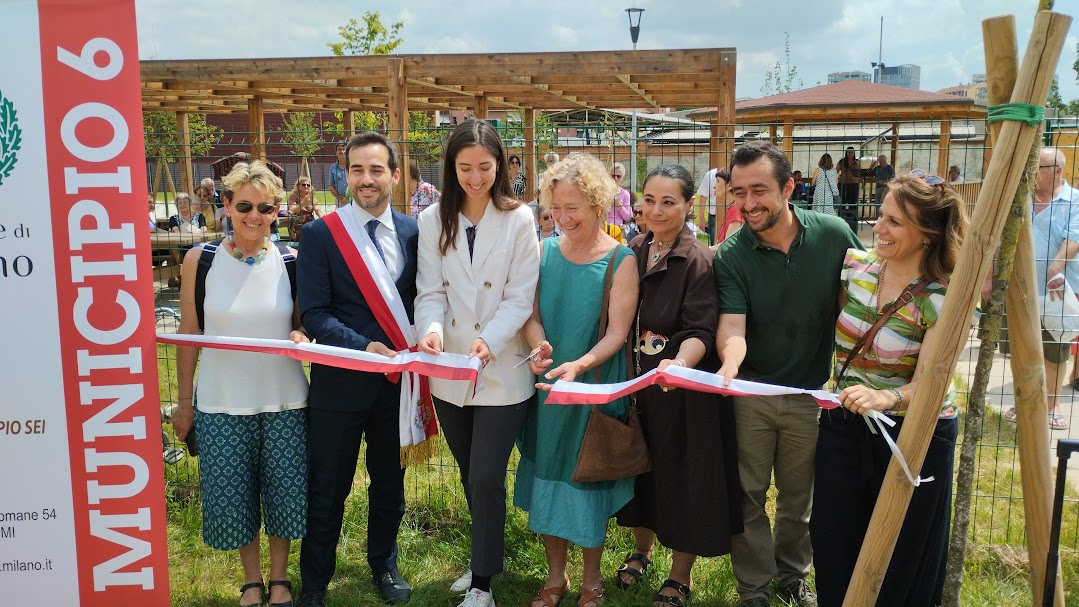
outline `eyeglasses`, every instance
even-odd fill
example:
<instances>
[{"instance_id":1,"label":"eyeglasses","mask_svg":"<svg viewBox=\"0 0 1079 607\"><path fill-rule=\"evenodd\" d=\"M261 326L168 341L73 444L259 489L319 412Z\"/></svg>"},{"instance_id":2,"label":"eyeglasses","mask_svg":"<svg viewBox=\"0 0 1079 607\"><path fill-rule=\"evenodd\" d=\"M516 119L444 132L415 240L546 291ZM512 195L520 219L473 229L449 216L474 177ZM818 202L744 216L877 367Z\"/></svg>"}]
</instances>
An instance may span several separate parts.
<instances>
[{"instance_id":1,"label":"eyeglasses","mask_svg":"<svg viewBox=\"0 0 1079 607\"><path fill-rule=\"evenodd\" d=\"M610 176L615 179L620 179L624 178L624 175L615 173L611 173L611 175Z\"/></svg>"},{"instance_id":2,"label":"eyeglasses","mask_svg":"<svg viewBox=\"0 0 1079 607\"><path fill-rule=\"evenodd\" d=\"M238 201L233 204L233 208L239 213L249 213L256 205L246 201ZM266 215L272 215L275 211L275 204L269 203L259 203L257 206L257 211L261 214Z\"/></svg>"},{"instance_id":3,"label":"eyeglasses","mask_svg":"<svg viewBox=\"0 0 1079 607\"><path fill-rule=\"evenodd\" d=\"M1039 169L1044 168L1056 168L1060 165L1054 165L1056 164L1052 165L1039 165Z\"/></svg>"}]
</instances>

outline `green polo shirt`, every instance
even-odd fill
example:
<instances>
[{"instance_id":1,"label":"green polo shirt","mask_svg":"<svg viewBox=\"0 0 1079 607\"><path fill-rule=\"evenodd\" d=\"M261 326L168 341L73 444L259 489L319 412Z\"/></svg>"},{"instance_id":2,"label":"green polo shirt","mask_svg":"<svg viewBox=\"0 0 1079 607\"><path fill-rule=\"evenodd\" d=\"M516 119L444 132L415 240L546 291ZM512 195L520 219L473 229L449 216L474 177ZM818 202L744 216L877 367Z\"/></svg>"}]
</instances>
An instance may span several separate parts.
<instances>
[{"instance_id":1,"label":"green polo shirt","mask_svg":"<svg viewBox=\"0 0 1079 607\"><path fill-rule=\"evenodd\" d=\"M746 314L747 355L738 373L741 377L767 383L812 389L821 387L829 380L833 349L842 263L848 248L864 249L843 219L791 206L800 229L787 254L761 243L755 233L746 226L724 241L715 255L713 263L721 314Z\"/></svg>"}]
</instances>

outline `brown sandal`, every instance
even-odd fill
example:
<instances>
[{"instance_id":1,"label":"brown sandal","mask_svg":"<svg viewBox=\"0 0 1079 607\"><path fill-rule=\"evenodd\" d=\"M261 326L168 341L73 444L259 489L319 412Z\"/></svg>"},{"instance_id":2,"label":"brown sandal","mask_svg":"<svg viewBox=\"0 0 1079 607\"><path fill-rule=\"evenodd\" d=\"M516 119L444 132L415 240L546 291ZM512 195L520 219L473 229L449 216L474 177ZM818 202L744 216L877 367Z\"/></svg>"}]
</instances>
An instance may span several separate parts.
<instances>
[{"instance_id":1,"label":"brown sandal","mask_svg":"<svg viewBox=\"0 0 1079 607\"><path fill-rule=\"evenodd\" d=\"M585 607L590 603L596 606L600 605L603 601L604 594L604 590L602 586L590 589L583 588L578 603L578 607Z\"/></svg>"},{"instance_id":2,"label":"brown sandal","mask_svg":"<svg viewBox=\"0 0 1079 607\"><path fill-rule=\"evenodd\" d=\"M545 607L556 607L561 601L564 596L568 591L569 585L569 579L565 578L561 587L543 587L538 591L537 595L528 602L530 606L539 601L543 603Z\"/></svg>"}]
</instances>

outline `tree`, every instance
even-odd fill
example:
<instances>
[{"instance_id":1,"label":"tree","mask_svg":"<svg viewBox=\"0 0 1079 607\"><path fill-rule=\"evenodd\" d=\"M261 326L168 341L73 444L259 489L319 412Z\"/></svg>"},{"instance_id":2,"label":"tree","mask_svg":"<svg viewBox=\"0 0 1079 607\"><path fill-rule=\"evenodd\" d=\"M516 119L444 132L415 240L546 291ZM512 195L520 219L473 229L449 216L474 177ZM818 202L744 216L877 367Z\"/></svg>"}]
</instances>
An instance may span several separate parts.
<instances>
[{"instance_id":1,"label":"tree","mask_svg":"<svg viewBox=\"0 0 1079 607\"><path fill-rule=\"evenodd\" d=\"M410 111L409 116L408 135L409 155L418 161L422 159L426 160L437 159L443 152L441 131L433 124L430 114L422 111Z\"/></svg>"},{"instance_id":2,"label":"tree","mask_svg":"<svg viewBox=\"0 0 1079 607\"><path fill-rule=\"evenodd\" d=\"M348 25L338 27L340 41L327 44L335 56L354 55L382 55L391 53L404 42L399 35L404 26L403 22L394 23L387 29L381 22L380 12L364 12L362 25L355 19L350 19ZM376 130L382 126L385 121L383 117L373 112L353 112L354 123L358 131ZM335 112L336 121L324 121L323 130L342 141L352 133L345 133L343 112Z\"/></svg>"},{"instance_id":3,"label":"tree","mask_svg":"<svg viewBox=\"0 0 1079 607\"><path fill-rule=\"evenodd\" d=\"M523 115L521 111L510 111L505 114L504 120L499 123L498 132L507 147L524 147L524 126ZM557 144L557 128L553 125L548 116L538 112L535 118L535 126L534 137L537 155L541 156L552 150Z\"/></svg>"},{"instance_id":4,"label":"tree","mask_svg":"<svg viewBox=\"0 0 1079 607\"><path fill-rule=\"evenodd\" d=\"M283 125L279 130L282 136L282 143L295 155L301 157L301 174L310 177L309 158L315 155L319 150L323 140L318 128L314 123L314 113L298 112L286 114L283 120Z\"/></svg>"},{"instance_id":5,"label":"tree","mask_svg":"<svg viewBox=\"0 0 1079 607\"><path fill-rule=\"evenodd\" d=\"M177 124L177 118L175 114L163 112L143 112L145 149L148 156L156 157L158 168L152 187L157 192L163 171L168 177L168 190L175 192L171 175L166 164L175 161L182 152L182 139ZM194 156L206 156L221 139L221 129L206 123L205 116L201 114L190 114L187 119L190 138L190 154Z\"/></svg>"},{"instance_id":6,"label":"tree","mask_svg":"<svg viewBox=\"0 0 1079 607\"><path fill-rule=\"evenodd\" d=\"M381 22L379 12L368 11L364 13L362 26L356 19L350 19L347 25L338 28L341 41L326 44L336 56L353 55L383 55L392 53L395 49L403 43L403 39L398 35L405 25L401 21L390 25L388 30Z\"/></svg>"},{"instance_id":7,"label":"tree","mask_svg":"<svg viewBox=\"0 0 1079 607\"><path fill-rule=\"evenodd\" d=\"M1066 106L1062 99L1059 88L1058 79L1055 75L1049 91L1047 100L1046 107L1055 109L1059 112L1063 111Z\"/></svg>"},{"instance_id":8,"label":"tree","mask_svg":"<svg viewBox=\"0 0 1079 607\"><path fill-rule=\"evenodd\" d=\"M790 41L789 32L785 32L785 66L777 61L774 68L766 73L765 79L760 91L762 96L767 96L785 93L802 88L804 84L798 73L797 67L791 63Z\"/></svg>"}]
</instances>

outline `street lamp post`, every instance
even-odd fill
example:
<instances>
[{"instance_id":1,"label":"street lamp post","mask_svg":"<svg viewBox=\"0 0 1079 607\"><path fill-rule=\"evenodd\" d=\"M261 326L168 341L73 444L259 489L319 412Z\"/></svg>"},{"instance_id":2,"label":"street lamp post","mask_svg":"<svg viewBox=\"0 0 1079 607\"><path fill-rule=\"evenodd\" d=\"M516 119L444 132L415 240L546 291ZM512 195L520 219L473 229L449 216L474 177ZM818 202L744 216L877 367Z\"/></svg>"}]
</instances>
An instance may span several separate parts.
<instances>
[{"instance_id":1,"label":"street lamp post","mask_svg":"<svg viewBox=\"0 0 1079 607\"><path fill-rule=\"evenodd\" d=\"M631 191L635 191L637 180L637 111L634 107L631 112L631 146L630 155L629 180ZM641 16L645 9L637 8L629 8L625 9L629 20L630 32L634 52L636 50L638 38L639 38Z\"/></svg>"}]
</instances>

